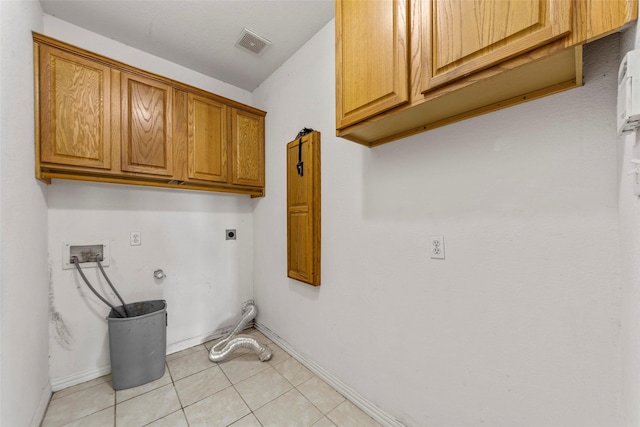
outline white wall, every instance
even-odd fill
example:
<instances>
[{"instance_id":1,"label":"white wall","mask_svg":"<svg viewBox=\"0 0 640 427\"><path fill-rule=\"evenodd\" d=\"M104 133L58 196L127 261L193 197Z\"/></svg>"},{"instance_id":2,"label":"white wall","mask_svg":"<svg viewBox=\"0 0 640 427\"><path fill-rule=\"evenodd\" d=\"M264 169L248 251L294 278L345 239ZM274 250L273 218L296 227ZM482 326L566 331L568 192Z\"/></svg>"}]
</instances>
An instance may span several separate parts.
<instances>
[{"instance_id":1,"label":"white wall","mask_svg":"<svg viewBox=\"0 0 640 427\"><path fill-rule=\"evenodd\" d=\"M89 243L110 240L112 264L105 270L125 301L130 302L152 299L166 299L169 318L167 338L170 353L203 341L217 330L234 324L240 314L241 302L252 297L253 232L251 200L248 196L61 181L55 180L49 189L49 265L52 283L51 362L51 377L54 390L98 376L109 371L109 353L106 318L109 309L91 293L74 270L62 270L62 246L64 242ZM251 101L249 93L105 38L49 16L44 16L44 34L128 63L147 70L245 102ZM108 287L93 268L86 274L94 286ZM142 246L129 246L130 231L142 232ZM237 228L237 241L225 241L226 228ZM153 279L153 270L162 268L168 277L161 280Z\"/></svg>"},{"instance_id":2,"label":"white wall","mask_svg":"<svg viewBox=\"0 0 640 427\"><path fill-rule=\"evenodd\" d=\"M619 36L613 36L588 46L585 51L586 86L370 149L335 137L334 26L332 21L254 92L254 105L270 112L266 127L267 197L254 202L254 293L260 312L258 320L307 357L408 426L469 426L480 425L547 426L618 426L623 423L620 350L621 306L620 241L618 233L617 198L618 181L615 124L616 80ZM322 131L322 286L316 289L286 277L286 145L304 125ZM447 260L431 260L428 256L428 235L444 234Z\"/></svg>"},{"instance_id":3,"label":"white wall","mask_svg":"<svg viewBox=\"0 0 640 427\"><path fill-rule=\"evenodd\" d=\"M640 199L633 194L633 177L625 173L634 168L630 160L640 158L640 137L637 132L627 136L619 138L619 174L620 178L619 195L619 224L621 240L622 286L622 302L621 306L622 322L621 336L622 364L623 370L622 379L625 426L640 426L640 407L638 403L640 399L640 261ZM636 27L624 34L621 46L621 59L626 51L640 48L640 38L639 40Z\"/></svg>"},{"instance_id":4,"label":"white wall","mask_svg":"<svg viewBox=\"0 0 640 427\"><path fill-rule=\"evenodd\" d=\"M256 106L267 110L267 198L252 201L246 197L57 181L48 188L33 180L33 105L32 64L30 30L42 31L39 3L2 1L0 5L1 90L0 157L0 425L37 425L48 393L47 286L51 294L51 374L54 384L68 384L106 369L107 360L105 309L70 272L60 270L62 241L111 240L113 265L106 270L127 300L167 298L169 315L168 342L176 349L233 322L241 301L250 296L253 277L261 322L299 350L407 425L456 426L472 425L593 426L638 425L638 287L639 223L637 198L630 197L627 170L635 135L615 144L615 78L619 57L617 35L589 47L585 55L585 87L470 120L370 150L334 137L333 21L253 93ZM304 125L322 131L323 193L323 285L318 290L286 278L285 146ZM46 16L44 34L247 103L252 99L247 93ZM427 236L444 233L448 259L438 262L427 258ZM142 231L143 246L128 246L129 231ZM225 227L239 229L238 242L223 241ZM161 266L169 277L156 283L150 273ZM47 285L47 220L50 280ZM620 206L620 240L617 213L618 193Z\"/></svg>"},{"instance_id":5,"label":"white wall","mask_svg":"<svg viewBox=\"0 0 640 427\"><path fill-rule=\"evenodd\" d=\"M0 426L38 426L50 396L48 368L48 299L47 254L47 221L46 188L35 180L34 166L33 85L33 63L31 30L40 30L42 26L42 12L38 2L18 1L1 1L0 6L0 177L0 412Z\"/></svg>"},{"instance_id":6,"label":"white wall","mask_svg":"<svg viewBox=\"0 0 640 427\"><path fill-rule=\"evenodd\" d=\"M169 320L167 343L171 352L202 342L216 330L233 324L240 313L241 302L252 297L252 215L250 199L246 196L213 194L171 190L137 188L126 186L55 181L49 190L49 245L54 311L52 326L51 375L55 390L108 372L109 360L106 316L109 309L93 295L75 270L62 270L62 247L64 242L88 243L110 240L111 265L104 270L127 303L161 298L167 301ZM113 302L118 303L97 269L89 269L86 274L91 283ZM130 231L141 231L142 246L129 246ZM239 232L237 241L225 241L225 228L236 228ZM162 268L168 277L160 280L153 279L153 271Z\"/></svg>"}]
</instances>

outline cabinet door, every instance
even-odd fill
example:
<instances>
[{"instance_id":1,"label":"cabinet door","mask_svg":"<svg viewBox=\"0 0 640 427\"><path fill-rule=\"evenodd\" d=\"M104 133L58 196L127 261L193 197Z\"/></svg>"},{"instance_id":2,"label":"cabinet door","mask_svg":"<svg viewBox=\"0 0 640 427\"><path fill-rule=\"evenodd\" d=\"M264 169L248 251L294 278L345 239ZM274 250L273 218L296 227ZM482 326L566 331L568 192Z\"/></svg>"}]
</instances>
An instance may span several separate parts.
<instances>
[{"instance_id":1,"label":"cabinet door","mask_svg":"<svg viewBox=\"0 0 640 427\"><path fill-rule=\"evenodd\" d=\"M336 118L337 128L345 127L402 104L408 101L409 86L408 65L408 49L407 0L362 1L358 0L336 0Z\"/></svg>"},{"instance_id":2,"label":"cabinet door","mask_svg":"<svg viewBox=\"0 0 640 427\"><path fill-rule=\"evenodd\" d=\"M41 162L103 169L111 169L110 88L110 68L105 66L66 52L47 46L39 46L39 102L42 107L40 111L40 158Z\"/></svg>"},{"instance_id":3,"label":"cabinet door","mask_svg":"<svg viewBox=\"0 0 640 427\"><path fill-rule=\"evenodd\" d=\"M232 131L231 135L232 147L233 176L232 179L233 184L264 187L264 117L260 115L233 108L231 115L231 123Z\"/></svg>"},{"instance_id":4,"label":"cabinet door","mask_svg":"<svg viewBox=\"0 0 640 427\"><path fill-rule=\"evenodd\" d=\"M227 107L219 102L189 93L188 98L188 174L189 178L215 182L228 182L227 163L228 154L227 121Z\"/></svg>"},{"instance_id":5,"label":"cabinet door","mask_svg":"<svg viewBox=\"0 0 640 427\"><path fill-rule=\"evenodd\" d=\"M568 34L571 28L571 0L422 0L422 45L423 69L422 88L424 92L470 74L489 67L555 40Z\"/></svg>"},{"instance_id":6,"label":"cabinet door","mask_svg":"<svg viewBox=\"0 0 640 427\"><path fill-rule=\"evenodd\" d=\"M287 239L288 277L316 286L320 286L321 228L321 177L320 132L314 132L287 144ZM302 166L298 168L301 160Z\"/></svg>"},{"instance_id":7,"label":"cabinet door","mask_svg":"<svg viewBox=\"0 0 640 427\"><path fill-rule=\"evenodd\" d=\"M173 172L172 137L172 99L173 89L169 86L158 81L123 72L121 77L122 139L122 171L163 176L172 176Z\"/></svg>"}]
</instances>

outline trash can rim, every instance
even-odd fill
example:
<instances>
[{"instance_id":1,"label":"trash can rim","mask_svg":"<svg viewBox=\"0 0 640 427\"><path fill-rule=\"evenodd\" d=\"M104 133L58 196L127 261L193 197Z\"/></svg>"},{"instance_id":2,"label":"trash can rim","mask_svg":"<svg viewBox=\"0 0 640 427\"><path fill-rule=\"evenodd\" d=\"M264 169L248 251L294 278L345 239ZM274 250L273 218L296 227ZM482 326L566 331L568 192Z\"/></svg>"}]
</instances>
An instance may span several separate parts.
<instances>
[{"instance_id":1,"label":"trash can rim","mask_svg":"<svg viewBox=\"0 0 640 427\"><path fill-rule=\"evenodd\" d=\"M150 316L162 311L166 311L167 307L166 300L160 299L156 300L150 300L140 301L132 303L127 303L126 306L132 306L136 304L145 303L161 303L162 305L157 309L148 313L142 314L137 316L127 317L112 317L113 310L112 308L106 318L109 322L113 322L130 321L134 319L139 319ZM116 307L116 309L121 309L122 305Z\"/></svg>"}]
</instances>

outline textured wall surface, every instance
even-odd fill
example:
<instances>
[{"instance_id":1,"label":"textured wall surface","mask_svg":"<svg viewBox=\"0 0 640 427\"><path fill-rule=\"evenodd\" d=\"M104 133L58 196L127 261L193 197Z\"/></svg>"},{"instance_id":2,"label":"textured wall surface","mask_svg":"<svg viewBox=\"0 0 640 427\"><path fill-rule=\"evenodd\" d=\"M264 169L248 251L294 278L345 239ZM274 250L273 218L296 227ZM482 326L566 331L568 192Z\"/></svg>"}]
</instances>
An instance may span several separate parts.
<instances>
[{"instance_id":1,"label":"textured wall surface","mask_svg":"<svg viewBox=\"0 0 640 427\"><path fill-rule=\"evenodd\" d=\"M637 154L636 134L618 139L615 132L616 75L621 52L639 46L635 33L609 37L586 47L583 87L370 149L335 137L334 58L333 21L251 94L44 15L37 2L0 2L0 93L0 376L0 425L38 425L50 391L49 379L60 386L88 379L108 369L106 310L70 270L62 270L62 243L110 239L112 265L106 270L126 300L167 299L169 316L168 345L175 350L192 344L237 319L240 302L254 295L260 311L258 320L304 355L408 426L639 426L639 302L640 206L625 172ZM33 179L33 87L32 82L31 29L137 66L267 110L267 198L251 200L247 197L58 181L48 188ZM322 131L322 287L316 288L286 278L286 145L304 125ZM445 235L446 260L428 258L428 236ZM142 246L129 246L129 232L142 231ZM225 242L224 229L238 228L238 241ZM164 269L168 278L158 282L151 277L156 268ZM103 287L94 269L86 275Z\"/></svg>"},{"instance_id":2,"label":"textured wall surface","mask_svg":"<svg viewBox=\"0 0 640 427\"><path fill-rule=\"evenodd\" d=\"M47 220L46 187L35 180L33 163L34 153L33 61L31 31L42 28L42 11L38 2L26 1L2 1L0 7L0 95L0 232L0 426L38 426L46 408L50 394L48 363L48 308L47 247Z\"/></svg>"},{"instance_id":3,"label":"textured wall surface","mask_svg":"<svg viewBox=\"0 0 640 427\"><path fill-rule=\"evenodd\" d=\"M638 403L640 399L640 199L634 195L633 183L635 176L626 173L635 167L630 160L640 158L640 138L637 132L619 138L619 166L618 170L620 178L619 195L619 225L621 241L622 285L621 323L622 377L624 415L627 426L640 426L640 407ZM640 48L636 27L624 33L621 42L621 59L627 51Z\"/></svg>"},{"instance_id":4,"label":"textured wall surface","mask_svg":"<svg viewBox=\"0 0 640 427\"><path fill-rule=\"evenodd\" d=\"M586 86L370 149L335 137L334 30L332 22L254 92L254 105L270 112L267 129L267 199L254 201L254 294L260 310L259 321L312 360L402 422L411 426L617 426L622 424L620 340L621 269L617 211L618 180L615 117L619 35L589 45L584 53ZM322 286L316 289L286 277L286 201L285 146L304 125L322 132ZM446 260L430 260L428 253L428 235L445 235Z\"/></svg>"},{"instance_id":5,"label":"textured wall surface","mask_svg":"<svg viewBox=\"0 0 640 427\"><path fill-rule=\"evenodd\" d=\"M126 302L166 298L169 323L167 331L168 350L172 352L201 342L216 330L234 324L240 313L241 302L252 296L252 203L248 196L115 185L56 181L49 187L49 265L51 280L51 378L54 390L109 372L109 352L106 317L109 309L93 295L75 271L62 269L62 247L65 242L86 243L111 241L111 263L106 272ZM244 102L251 101L249 93L82 29L50 16L44 15L44 34L150 71ZM97 269L90 269L86 274L92 283L113 301L118 302ZM131 231L142 232L142 246L130 246L129 241ZM237 228L238 240L225 241L226 228ZM161 280L153 279L153 270L162 268L168 277Z\"/></svg>"}]
</instances>

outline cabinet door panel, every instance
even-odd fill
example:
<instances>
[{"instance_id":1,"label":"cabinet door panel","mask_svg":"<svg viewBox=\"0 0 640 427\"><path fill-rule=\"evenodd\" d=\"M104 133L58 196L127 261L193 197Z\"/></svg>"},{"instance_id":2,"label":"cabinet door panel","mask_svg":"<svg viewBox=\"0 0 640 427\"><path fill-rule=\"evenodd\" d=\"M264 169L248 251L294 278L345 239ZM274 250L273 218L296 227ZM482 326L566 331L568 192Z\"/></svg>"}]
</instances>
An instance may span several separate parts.
<instances>
[{"instance_id":1,"label":"cabinet door panel","mask_svg":"<svg viewBox=\"0 0 640 427\"><path fill-rule=\"evenodd\" d=\"M288 227L287 234L289 239L288 246L288 277L296 279L308 283L313 282L313 265L311 255L311 237L309 234L311 230L309 226L310 220L310 216L307 208L305 206L295 209L289 209L288 216ZM291 241L295 237L295 243Z\"/></svg>"},{"instance_id":2,"label":"cabinet door panel","mask_svg":"<svg viewBox=\"0 0 640 427\"><path fill-rule=\"evenodd\" d=\"M232 131L231 139L232 143L233 179L234 184L264 187L264 117L259 115L236 109L232 109L232 117L231 121Z\"/></svg>"},{"instance_id":3,"label":"cabinet door panel","mask_svg":"<svg viewBox=\"0 0 640 427\"><path fill-rule=\"evenodd\" d=\"M571 28L571 0L422 0L423 26L423 92L445 84L474 72L484 69L553 41L568 34Z\"/></svg>"},{"instance_id":4,"label":"cabinet door panel","mask_svg":"<svg viewBox=\"0 0 640 427\"><path fill-rule=\"evenodd\" d=\"M189 162L188 166L189 178L217 182L227 182L228 178L227 167L227 147L228 143L226 126L227 118L227 107L218 102L189 93L188 100L188 140Z\"/></svg>"},{"instance_id":5,"label":"cabinet door panel","mask_svg":"<svg viewBox=\"0 0 640 427\"><path fill-rule=\"evenodd\" d=\"M287 144L287 263L288 277L316 286L320 286L321 272L320 264L321 248L321 177L320 132L314 132ZM299 160L303 162L301 175L298 166Z\"/></svg>"},{"instance_id":6,"label":"cabinet door panel","mask_svg":"<svg viewBox=\"0 0 640 427\"><path fill-rule=\"evenodd\" d=\"M40 50L40 102L49 108L43 108L40 116L41 158L43 162L103 169L111 168L110 148L111 144L110 117L110 71L108 67L50 47L42 46Z\"/></svg>"},{"instance_id":7,"label":"cabinet door panel","mask_svg":"<svg viewBox=\"0 0 640 427\"><path fill-rule=\"evenodd\" d=\"M407 9L407 0L364 1L352 0L337 0L336 5L336 109L337 128L342 128L407 102L409 90L407 44L408 40Z\"/></svg>"},{"instance_id":8,"label":"cabinet door panel","mask_svg":"<svg viewBox=\"0 0 640 427\"><path fill-rule=\"evenodd\" d=\"M156 175L169 176L173 175L172 142L172 88L165 84L149 79L126 73L122 73L122 169L125 171Z\"/></svg>"}]
</instances>

